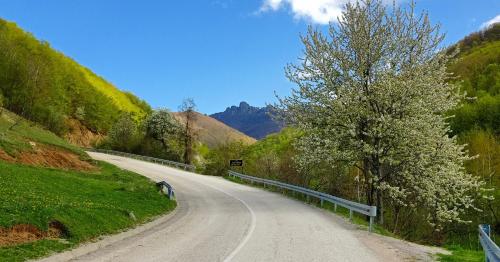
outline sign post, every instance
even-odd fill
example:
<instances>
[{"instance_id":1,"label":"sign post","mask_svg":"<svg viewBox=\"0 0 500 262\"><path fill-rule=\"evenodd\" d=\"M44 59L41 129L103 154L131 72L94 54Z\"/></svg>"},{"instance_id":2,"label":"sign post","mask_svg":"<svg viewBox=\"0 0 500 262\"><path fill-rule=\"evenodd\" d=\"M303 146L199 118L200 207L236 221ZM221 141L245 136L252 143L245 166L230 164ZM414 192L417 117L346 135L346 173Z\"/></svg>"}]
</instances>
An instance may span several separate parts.
<instances>
[{"instance_id":1,"label":"sign post","mask_svg":"<svg viewBox=\"0 0 500 262\"><path fill-rule=\"evenodd\" d=\"M243 160L239 159L232 159L234 160L230 160L230 167L237 167L237 166L241 167L241 171L243 174Z\"/></svg>"}]
</instances>

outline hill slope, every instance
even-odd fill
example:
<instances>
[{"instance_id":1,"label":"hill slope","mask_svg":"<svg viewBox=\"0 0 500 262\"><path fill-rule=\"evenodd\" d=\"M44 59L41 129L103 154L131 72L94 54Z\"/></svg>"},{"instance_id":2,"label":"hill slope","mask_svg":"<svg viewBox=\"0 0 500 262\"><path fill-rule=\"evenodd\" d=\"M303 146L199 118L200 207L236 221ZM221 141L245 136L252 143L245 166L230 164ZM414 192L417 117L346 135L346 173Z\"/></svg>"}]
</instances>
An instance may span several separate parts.
<instances>
[{"instance_id":1,"label":"hill slope","mask_svg":"<svg viewBox=\"0 0 500 262\"><path fill-rule=\"evenodd\" d=\"M240 141L246 144L253 144L256 140L236 130L213 118L196 112L196 119L194 124L194 128L197 134L198 140L207 145L208 147L213 148L224 144L233 142ZM178 113L173 113L177 120L184 124L185 120L185 114L176 112Z\"/></svg>"},{"instance_id":2,"label":"hill slope","mask_svg":"<svg viewBox=\"0 0 500 262\"><path fill-rule=\"evenodd\" d=\"M6 110L0 109L0 160L6 162L54 168L78 170L93 170L94 168L91 163L87 161L89 156L79 148L69 144L64 140L40 126L32 122L26 120Z\"/></svg>"},{"instance_id":3,"label":"hill slope","mask_svg":"<svg viewBox=\"0 0 500 262\"><path fill-rule=\"evenodd\" d=\"M452 128L458 135L478 128L491 131L497 135L500 135L500 22L483 31L470 35L455 45L452 49L458 47L460 51L457 58L449 67L449 71L453 73L460 81L461 89L466 92L469 98L464 101L463 107L458 109L453 113L457 116L451 120Z\"/></svg>"},{"instance_id":4,"label":"hill slope","mask_svg":"<svg viewBox=\"0 0 500 262\"><path fill-rule=\"evenodd\" d=\"M455 116L450 120L452 130L467 147L470 156L477 156L466 164L467 171L479 177L485 182L486 188L495 189L491 193L495 199L488 201L482 201L480 207L483 211L480 216L474 214L467 218L473 221L472 225L483 223L490 224L497 234L500 234L500 98L500 22L482 31L471 34L455 45L452 49L459 47L459 53L457 58L449 67L449 71L453 73L458 79L461 90L466 92L468 98L463 101L462 106L451 112ZM474 232L477 228L470 228L468 233ZM463 237L464 233L459 232L457 238Z\"/></svg>"},{"instance_id":5,"label":"hill slope","mask_svg":"<svg viewBox=\"0 0 500 262\"><path fill-rule=\"evenodd\" d=\"M13 23L0 19L0 102L8 109L26 118L41 124L59 135L64 135L71 132L68 122L72 120L80 122L83 127L95 133L106 133L122 111L133 114L137 119L144 116L152 110L147 104L131 94L123 92L63 54L51 48L47 42L38 40L18 27Z\"/></svg>"},{"instance_id":6,"label":"hill slope","mask_svg":"<svg viewBox=\"0 0 500 262\"><path fill-rule=\"evenodd\" d=\"M243 133L256 139L261 139L272 133L278 132L283 128L283 124L275 122L269 114L269 107L260 108L251 106L245 102L241 102L239 106L235 106L229 107L223 112L213 114L210 116L222 122L231 127L235 128Z\"/></svg>"},{"instance_id":7,"label":"hill slope","mask_svg":"<svg viewBox=\"0 0 500 262\"><path fill-rule=\"evenodd\" d=\"M24 261L73 247L82 242L94 239L100 235L115 233L144 222L175 207L175 202L170 201L160 194L153 182L146 178L111 165L94 161L80 148L72 145L39 125L0 108L0 204L0 261Z\"/></svg>"}]
</instances>

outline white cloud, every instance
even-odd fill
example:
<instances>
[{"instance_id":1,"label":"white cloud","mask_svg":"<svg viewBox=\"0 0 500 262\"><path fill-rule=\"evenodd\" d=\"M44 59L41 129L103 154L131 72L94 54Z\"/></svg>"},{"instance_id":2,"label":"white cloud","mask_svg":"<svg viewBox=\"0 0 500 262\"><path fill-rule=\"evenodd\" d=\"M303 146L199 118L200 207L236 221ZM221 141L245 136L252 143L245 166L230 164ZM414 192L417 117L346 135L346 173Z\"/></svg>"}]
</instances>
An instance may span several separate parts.
<instances>
[{"instance_id":1,"label":"white cloud","mask_svg":"<svg viewBox=\"0 0 500 262\"><path fill-rule=\"evenodd\" d=\"M500 23L500 14L490 20L486 22L481 25L481 29L487 28L492 25L496 23Z\"/></svg>"},{"instance_id":2,"label":"white cloud","mask_svg":"<svg viewBox=\"0 0 500 262\"><path fill-rule=\"evenodd\" d=\"M310 20L315 23L322 24L326 24L330 22L336 22L338 17L340 17L343 8L346 3L352 0L265 0L261 7L261 12L272 11L276 11L280 9L289 7L293 13L296 19L303 19Z\"/></svg>"},{"instance_id":3,"label":"white cloud","mask_svg":"<svg viewBox=\"0 0 500 262\"><path fill-rule=\"evenodd\" d=\"M327 24L330 22L337 22L340 17L341 17L342 11L346 4L350 2L356 2L356 0L264 0L259 12L276 11L282 8L290 8L294 15L295 19L303 19L308 20L314 23L323 24ZM382 4L391 4L395 2L397 3L407 1L405 0L382 0Z\"/></svg>"}]
</instances>

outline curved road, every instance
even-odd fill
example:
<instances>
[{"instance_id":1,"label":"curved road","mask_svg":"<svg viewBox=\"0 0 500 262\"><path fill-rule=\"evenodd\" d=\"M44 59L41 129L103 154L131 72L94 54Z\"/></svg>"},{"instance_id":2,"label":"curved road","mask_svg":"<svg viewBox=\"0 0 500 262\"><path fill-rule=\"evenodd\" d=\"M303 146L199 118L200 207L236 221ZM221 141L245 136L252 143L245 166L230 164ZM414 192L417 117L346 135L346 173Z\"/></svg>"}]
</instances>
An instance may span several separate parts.
<instances>
[{"instance_id":1,"label":"curved road","mask_svg":"<svg viewBox=\"0 0 500 262\"><path fill-rule=\"evenodd\" d=\"M93 158L106 161L122 168L136 172L150 178L155 181L165 180L174 187L178 204L176 211L159 223L149 229L102 247L92 252L75 257L56 256L48 261L72 260L77 261L387 261L388 257L380 257L380 252L372 248L368 248L361 239L359 230L345 223L343 219L323 210L283 196L279 194L227 181L222 178L199 175L151 163L121 157L95 153L89 153ZM394 256L388 260L397 260ZM85 250L85 246L78 248Z\"/></svg>"}]
</instances>

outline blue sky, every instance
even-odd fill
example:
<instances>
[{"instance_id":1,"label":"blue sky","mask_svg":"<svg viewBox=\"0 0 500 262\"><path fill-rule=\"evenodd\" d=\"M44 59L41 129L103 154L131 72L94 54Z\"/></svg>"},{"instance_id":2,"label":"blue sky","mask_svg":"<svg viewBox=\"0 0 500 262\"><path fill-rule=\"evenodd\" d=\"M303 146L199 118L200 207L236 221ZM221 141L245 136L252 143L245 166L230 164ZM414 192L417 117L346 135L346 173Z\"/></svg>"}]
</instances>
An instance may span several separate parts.
<instances>
[{"instance_id":1,"label":"blue sky","mask_svg":"<svg viewBox=\"0 0 500 262\"><path fill-rule=\"evenodd\" d=\"M14 22L40 39L46 40L55 48L68 55L122 89L131 91L155 107L166 107L175 111L183 98L194 97L200 111L208 114L221 111L244 100L253 105L262 106L275 101L274 94L287 95L293 86L284 76L284 66L300 57L302 47L298 37L311 23L321 28L338 13L343 0L208 0L186 1L64 0L0 0L0 17ZM432 22L439 22L447 34L446 43L453 43L469 33L478 30L482 24L496 17L500 20L500 0L417 0L417 8L429 11Z\"/></svg>"}]
</instances>

